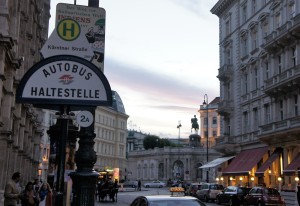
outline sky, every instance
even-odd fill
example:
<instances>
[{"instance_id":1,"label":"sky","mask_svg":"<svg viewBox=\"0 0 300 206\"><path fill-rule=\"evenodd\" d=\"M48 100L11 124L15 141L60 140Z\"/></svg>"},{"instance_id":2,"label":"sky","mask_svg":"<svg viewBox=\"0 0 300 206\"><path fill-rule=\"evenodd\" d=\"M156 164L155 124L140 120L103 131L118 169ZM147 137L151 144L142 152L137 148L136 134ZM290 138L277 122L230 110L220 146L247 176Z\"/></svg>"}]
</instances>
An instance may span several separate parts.
<instances>
[{"instance_id":1,"label":"sky","mask_svg":"<svg viewBox=\"0 0 300 206\"><path fill-rule=\"evenodd\" d=\"M147 134L156 135L162 138L187 138L191 133L191 119L195 114L200 125L200 115L198 111L204 100L205 93L209 102L219 95L219 82L217 78L219 65L219 31L218 18L209 11L218 1L216 0L100 0L99 7L106 9L105 46L104 73L110 84L112 90L117 91L123 102L127 116L129 115L127 128L136 130ZM57 3L65 3L74 4L74 0L51 0L51 16L49 24L49 36L55 27L55 12ZM76 0L77 5L88 5L88 0ZM176 127L180 122L182 126L180 130Z\"/></svg>"}]
</instances>

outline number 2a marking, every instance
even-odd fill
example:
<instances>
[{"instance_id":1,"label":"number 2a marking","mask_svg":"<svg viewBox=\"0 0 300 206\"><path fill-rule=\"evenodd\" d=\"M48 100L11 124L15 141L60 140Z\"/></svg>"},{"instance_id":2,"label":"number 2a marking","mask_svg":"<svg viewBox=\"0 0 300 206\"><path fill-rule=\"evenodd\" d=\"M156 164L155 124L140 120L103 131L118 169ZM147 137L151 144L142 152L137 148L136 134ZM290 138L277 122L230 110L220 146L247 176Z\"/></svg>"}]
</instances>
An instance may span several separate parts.
<instances>
[{"instance_id":1,"label":"number 2a marking","mask_svg":"<svg viewBox=\"0 0 300 206\"><path fill-rule=\"evenodd\" d=\"M81 117L80 121L83 122L90 122L89 118L84 115L79 116Z\"/></svg>"}]
</instances>

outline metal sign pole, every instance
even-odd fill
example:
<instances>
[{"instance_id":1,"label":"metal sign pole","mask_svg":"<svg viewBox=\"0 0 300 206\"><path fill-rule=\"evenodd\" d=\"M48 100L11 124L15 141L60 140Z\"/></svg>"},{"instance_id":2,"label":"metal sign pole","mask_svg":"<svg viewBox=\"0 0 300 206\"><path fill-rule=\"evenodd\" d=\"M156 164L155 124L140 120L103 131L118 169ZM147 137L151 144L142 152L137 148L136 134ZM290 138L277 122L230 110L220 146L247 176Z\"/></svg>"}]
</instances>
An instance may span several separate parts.
<instances>
[{"instance_id":1,"label":"metal sign pole","mask_svg":"<svg viewBox=\"0 0 300 206\"><path fill-rule=\"evenodd\" d=\"M65 168L66 148L66 140L68 136L68 128L69 118L68 113L69 108L68 107L64 105L65 106L61 106L60 112L61 126L61 138L59 139L58 146L58 160L57 173L56 186L56 190L55 205L59 206L63 206L64 186L64 178Z\"/></svg>"}]
</instances>

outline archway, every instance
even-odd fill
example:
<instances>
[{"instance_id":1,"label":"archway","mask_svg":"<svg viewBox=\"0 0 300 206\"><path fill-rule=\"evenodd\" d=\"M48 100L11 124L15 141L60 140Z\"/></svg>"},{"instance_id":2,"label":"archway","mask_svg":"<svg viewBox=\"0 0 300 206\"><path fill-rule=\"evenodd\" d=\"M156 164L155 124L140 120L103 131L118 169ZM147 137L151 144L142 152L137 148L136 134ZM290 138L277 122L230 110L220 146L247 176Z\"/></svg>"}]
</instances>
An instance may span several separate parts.
<instances>
[{"instance_id":1,"label":"archway","mask_svg":"<svg viewBox=\"0 0 300 206\"><path fill-rule=\"evenodd\" d=\"M173 173L173 179L183 180L184 178L184 165L182 161L180 160L176 160L173 165L172 169Z\"/></svg>"}]
</instances>

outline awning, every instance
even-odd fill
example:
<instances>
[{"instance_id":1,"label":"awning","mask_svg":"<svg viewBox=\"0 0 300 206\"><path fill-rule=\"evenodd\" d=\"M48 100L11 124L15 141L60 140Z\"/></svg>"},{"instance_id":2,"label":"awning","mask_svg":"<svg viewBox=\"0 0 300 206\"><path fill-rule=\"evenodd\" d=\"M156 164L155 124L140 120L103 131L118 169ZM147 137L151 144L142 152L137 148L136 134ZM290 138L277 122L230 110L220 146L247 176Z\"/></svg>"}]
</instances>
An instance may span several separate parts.
<instances>
[{"instance_id":1,"label":"awning","mask_svg":"<svg viewBox=\"0 0 300 206\"><path fill-rule=\"evenodd\" d=\"M226 176L231 175L237 176L240 175L248 175L250 170L261 160L264 154L268 151L268 147L261 147L263 148L259 148L241 151L236 157L222 173L222 174Z\"/></svg>"},{"instance_id":2,"label":"awning","mask_svg":"<svg viewBox=\"0 0 300 206\"><path fill-rule=\"evenodd\" d=\"M279 157L282 152L282 148L276 148L274 152L272 154L258 169L255 174L255 175L259 176L257 175L263 175L264 173L277 158L279 158Z\"/></svg>"},{"instance_id":3,"label":"awning","mask_svg":"<svg viewBox=\"0 0 300 206\"><path fill-rule=\"evenodd\" d=\"M235 157L236 156L231 156L227 157L221 157L216 159L212 161L207 163L208 164L205 164L200 167L199 168L199 169L210 168L215 167Z\"/></svg>"},{"instance_id":4,"label":"awning","mask_svg":"<svg viewBox=\"0 0 300 206\"><path fill-rule=\"evenodd\" d=\"M300 170L300 151L296 156L291 162L283 171L284 175L295 175L296 170L298 169L299 172Z\"/></svg>"}]
</instances>

